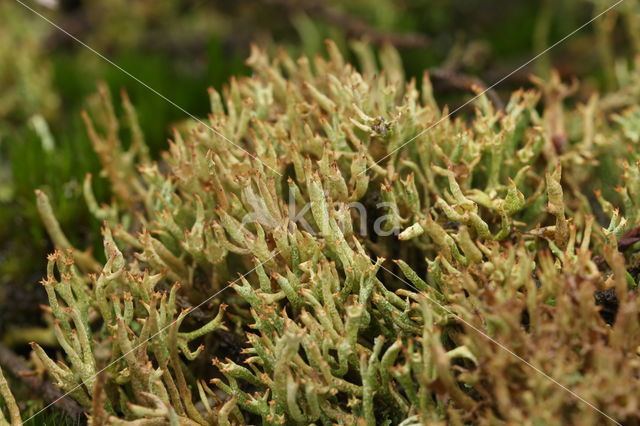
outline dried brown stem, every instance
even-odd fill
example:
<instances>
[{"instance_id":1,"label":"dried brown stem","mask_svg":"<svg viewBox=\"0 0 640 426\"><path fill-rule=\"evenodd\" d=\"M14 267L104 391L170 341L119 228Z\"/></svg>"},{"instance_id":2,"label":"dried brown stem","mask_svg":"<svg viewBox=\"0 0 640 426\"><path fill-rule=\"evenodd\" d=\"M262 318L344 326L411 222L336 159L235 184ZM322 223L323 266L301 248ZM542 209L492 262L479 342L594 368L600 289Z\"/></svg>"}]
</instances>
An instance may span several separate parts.
<instances>
[{"instance_id":1,"label":"dried brown stem","mask_svg":"<svg viewBox=\"0 0 640 426\"><path fill-rule=\"evenodd\" d=\"M84 418L85 410L77 403L68 397L64 397L62 392L52 384L45 381L34 375L22 359L12 351L0 343L0 366L8 373L23 383L32 391L37 394L47 403L55 403L55 406L63 411L70 417L77 420Z\"/></svg>"},{"instance_id":2,"label":"dried brown stem","mask_svg":"<svg viewBox=\"0 0 640 426\"><path fill-rule=\"evenodd\" d=\"M475 88L480 89L481 92L485 92L497 109L504 110L504 104L502 100L495 90L492 87L488 86L479 78L451 70L437 68L429 71L429 75L434 79L441 80L454 89L471 90Z\"/></svg>"}]
</instances>

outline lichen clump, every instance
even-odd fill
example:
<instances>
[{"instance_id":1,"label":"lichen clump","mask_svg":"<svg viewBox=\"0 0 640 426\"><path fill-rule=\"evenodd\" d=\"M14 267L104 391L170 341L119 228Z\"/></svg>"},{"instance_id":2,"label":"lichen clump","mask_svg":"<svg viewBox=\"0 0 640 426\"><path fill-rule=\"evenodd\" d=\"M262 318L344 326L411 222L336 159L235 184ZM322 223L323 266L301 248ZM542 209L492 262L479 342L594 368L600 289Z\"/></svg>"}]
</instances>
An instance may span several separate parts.
<instances>
[{"instance_id":1,"label":"lichen clump","mask_svg":"<svg viewBox=\"0 0 640 426\"><path fill-rule=\"evenodd\" d=\"M427 73L420 84L405 80L397 52L388 46L375 55L364 43L353 44L362 72L346 62L334 44L328 43L328 57L291 59L283 51L273 59L256 47L248 60L254 76L231 80L222 94L210 89L211 111L207 124L188 122L178 128L161 162L151 162L131 104L124 96L122 123L104 87L93 111L85 115L89 134L113 189L113 203L101 206L92 194L90 176L83 187L90 210L104 223L105 263L71 246L58 225L44 193L38 193L40 211L58 250L50 256L45 286L63 361L57 362L35 343L34 352L58 384L89 411L91 424L426 424L430 423L601 424L607 416L621 422L638 422L639 330L636 285L637 245L631 240L639 223L640 181L634 107L613 117L596 95L587 104L569 108L564 105L569 89L556 76L538 90L515 91L504 111L497 110L483 94L473 104L473 113L452 117L435 101ZM600 311L603 291L616 301L609 318ZM131 133L121 142L123 123Z\"/></svg>"}]
</instances>

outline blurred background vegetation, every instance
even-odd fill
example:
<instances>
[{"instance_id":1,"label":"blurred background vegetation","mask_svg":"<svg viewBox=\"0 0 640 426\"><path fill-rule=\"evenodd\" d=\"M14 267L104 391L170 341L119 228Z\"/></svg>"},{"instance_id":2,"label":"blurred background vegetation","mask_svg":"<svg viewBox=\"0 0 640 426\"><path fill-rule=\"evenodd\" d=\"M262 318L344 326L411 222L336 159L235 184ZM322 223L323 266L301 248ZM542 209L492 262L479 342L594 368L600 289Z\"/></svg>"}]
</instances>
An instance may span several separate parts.
<instances>
[{"instance_id":1,"label":"blurred background vegetation","mask_svg":"<svg viewBox=\"0 0 640 426\"><path fill-rule=\"evenodd\" d=\"M439 98L458 106L469 93L469 83L491 85L614 3L602 0L375 0L247 0L240 2L189 0L47 0L33 1L21 0L195 116L206 117L209 111L206 87L220 88L231 76L249 73L244 64L251 43L311 56L323 50L325 38L333 39L347 56L359 46L352 40L366 40L375 44L392 43L399 49L408 77L420 78L425 70L431 72ZM154 155L164 148L171 128L187 117L184 113L78 43L14 0L0 0L0 341L24 354L25 343L42 327L39 306L45 298L37 282L43 277L47 254L52 250L35 208L34 189L46 190L63 228L76 247L100 247L99 223L89 215L82 194L82 183L87 173L93 173L95 190L100 202L110 198L80 116L80 111L91 107L97 82L104 81L113 93L125 89L136 106L145 138ZM556 68L563 80L578 78L582 83L573 101L585 100L593 90L615 90L623 79L633 78L633 58L640 48L639 1L628 0L532 63L507 78L496 89L493 97L506 101L511 90L530 85L531 73L546 78Z\"/></svg>"}]
</instances>

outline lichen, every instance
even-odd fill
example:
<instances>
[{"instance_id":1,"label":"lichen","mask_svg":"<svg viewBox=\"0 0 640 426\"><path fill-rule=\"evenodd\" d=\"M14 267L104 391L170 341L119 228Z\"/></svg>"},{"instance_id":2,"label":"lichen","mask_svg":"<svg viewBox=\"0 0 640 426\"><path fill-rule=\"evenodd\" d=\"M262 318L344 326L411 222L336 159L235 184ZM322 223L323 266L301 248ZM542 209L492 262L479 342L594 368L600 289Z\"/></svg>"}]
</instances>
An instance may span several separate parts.
<instances>
[{"instance_id":1,"label":"lichen","mask_svg":"<svg viewBox=\"0 0 640 426\"><path fill-rule=\"evenodd\" d=\"M49 311L64 360L58 363L36 344L33 349L53 379L90 411L91 424L333 424L521 423L560 424L601 424L605 415L622 422L637 421L636 397L640 364L639 302L627 270L636 249L619 250L618 239L638 226L639 176L633 112L613 116L597 97L587 106L568 109L560 99L542 102L539 90L517 90L502 111L480 93L471 110L453 117L434 100L427 73L421 84L406 79L392 48L386 46L379 70L367 45L358 44L355 52L367 65L367 73L358 72L329 41L330 57L292 59L283 52L272 59L256 47L247 62L254 76L231 80L221 94L210 88L212 113L206 122L192 122L176 131L161 162L149 162L132 105L123 98L133 142L129 147L120 140L119 122L105 87L100 89L103 114L85 115L90 136L113 190L113 202L99 206L87 181L84 188L90 210L102 221L106 263L71 246L58 225L44 193L38 193L40 212L58 250L50 256L48 274L43 283L49 297ZM619 305L611 325L600 316L595 293L613 288ZM562 83L552 77L541 92L556 90Z\"/></svg>"}]
</instances>

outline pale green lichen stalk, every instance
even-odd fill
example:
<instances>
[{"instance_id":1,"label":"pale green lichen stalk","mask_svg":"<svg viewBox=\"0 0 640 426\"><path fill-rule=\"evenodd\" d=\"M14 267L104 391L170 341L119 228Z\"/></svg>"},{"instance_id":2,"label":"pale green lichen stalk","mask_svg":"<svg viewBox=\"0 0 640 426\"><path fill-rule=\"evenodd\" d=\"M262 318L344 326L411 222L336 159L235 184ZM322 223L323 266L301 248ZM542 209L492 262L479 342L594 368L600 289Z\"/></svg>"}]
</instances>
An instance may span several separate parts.
<instances>
[{"instance_id":1,"label":"pale green lichen stalk","mask_svg":"<svg viewBox=\"0 0 640 426\"><path fill-rule=\"evenodd\" d=\"M124 97L124 110L133 141L127 148L120 140L119 122L106 89L101 87L99 108L84 115L91 139L113 189L113 203L101 206L92 194L90 178L83 186L90 210L104 223L105 264L88 253L72 248L57 223L44 193L37 194L40 212L58 250L49 258L49 274L43 282L49 298L49 311L64 360L58 363L35 343L34 350L52 378L89 411L91 424L383 424L476 423L602 424L602 415L512 355L516 354L617 420L633 421L639 418L634 404L640 370L638 317L640 306L629 271L638 265L634 248L619 253L617 239L639 225L636 209L640 202L635 106L609 119L612 109L596 97L587 105L568 110L559 98L541 103L539 91L515 91L504 111L498 110L482 95L475 101L472 116L450 118L434 99L427 73L420 84L405 79L396 51L386 46L377 57L365 44L356 43L353 50L367 72L361 73L345 61L334 44L328 43L328 57L292 59L282 51L272 59L255 47L248 61L254 76L232 80L222 93L209 89L212 113L207 122L216 132L194 121L180 126L161 162L150 162L132 105ZM618 305L615 323L601 318L594 294L615 288ZM546 94L563 84L556 78L543 87ZM605 183L613 179L620 186L615 190Z\"/></svg>"},{"instance_id":2,"label":"pale green lichen stalk","mask_svg":"<svg viewBox=\"0 0 640 426\"><path fill-rule=\"evenodd\" d=\"M0 401L3 402L6 407L9 414L8 420L4 415L0 408L0 426L7 426L11 425L18 426L22 425L22 420L20 410L12 393L1 369L0 370Z\"/></svg>"}]
</instances>

